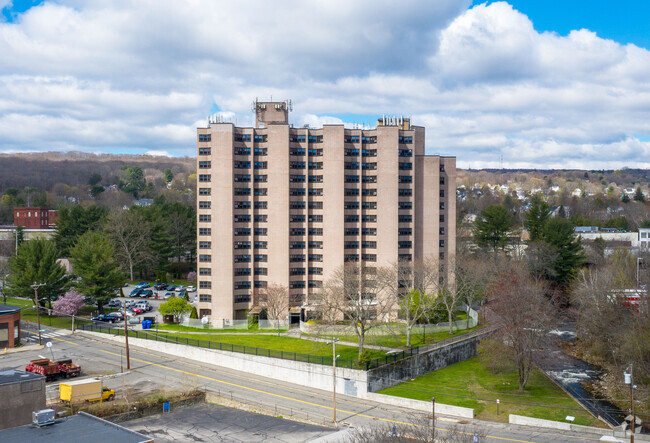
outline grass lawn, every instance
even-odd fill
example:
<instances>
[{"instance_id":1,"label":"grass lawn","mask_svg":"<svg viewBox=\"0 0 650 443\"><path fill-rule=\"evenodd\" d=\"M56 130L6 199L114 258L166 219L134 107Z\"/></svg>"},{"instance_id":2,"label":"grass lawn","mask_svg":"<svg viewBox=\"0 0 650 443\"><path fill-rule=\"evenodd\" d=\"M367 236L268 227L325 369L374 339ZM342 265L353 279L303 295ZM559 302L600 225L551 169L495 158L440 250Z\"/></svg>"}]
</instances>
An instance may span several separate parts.
<instances>
[{"instance_id":1,"label":"grass lawn","mask_svg":"<svg viewBox=\"0 0 650 443\"><path fill-rule=\"evenodd\" d=\"M21 319L27 321L31 324L37 324L38 321L33 301L26 299L7 297L7 305L24 307L21 311ZM49 316L41 310L40 320L42 325L51 326L57 328L71 329L72 324L72 320L68 317ZM91 323L91 321L75 317L75 325L86 324Z\"/></svg>"},{"instance_id":2,"label":"grass lawn","mask_svg":"<svg viewBox=\"0 0 650 443\"><path fill-rule=\"evenodd\" d=\"M258 333L277 333L277 330L273 329L267 329L259 330L256 325L252 327L245 329L223 328L225 329L211 329L197 328L174 324L162 324L158 325L156 329L173 331L184 332L198 332L221 333L249 333L253 334ZM286 329L280 329L280 333L288 331Z\"/></svg>"},{"instance_id":3,"label":"grass lawn","mask_svg":"<svg viewBox=\"0 0 650 443\"><path fill-rule=\"evenodd\" d=\"M454 331L454 334L449 334L448 331L434 332L436 333L428 332L424 335L421 333L411 335L411 346L418 347L438 342L445 339L461 335L475 330L477 328L471 328L467 330ZM366 335L365 344L397 348L406 346L406 334L395 334L386 335ZM356 335L343 335L337 337L342 341L358 343L358 339Z\"/></svg>"},{"instance_id":4,"label":"grass lawn","mask_svg":"<svg viewBox=\"0 0 650 443\"><path fill-rule=\"evenodd\" d=\"M496 375L487 368L478 356L428 374L379 392L383 394L428 401L435 396L437 402L464 407L474 408L477 419L502 422L508 422L508 414L513 414L564 422L567 415L576 417L574 424L603 427L602 423L592 416L542 373L534 369L524 392L518 392L517 374L515 370ZM499 412L497 417L496 399L500 399Z\"/></svg>"}]
</instances>

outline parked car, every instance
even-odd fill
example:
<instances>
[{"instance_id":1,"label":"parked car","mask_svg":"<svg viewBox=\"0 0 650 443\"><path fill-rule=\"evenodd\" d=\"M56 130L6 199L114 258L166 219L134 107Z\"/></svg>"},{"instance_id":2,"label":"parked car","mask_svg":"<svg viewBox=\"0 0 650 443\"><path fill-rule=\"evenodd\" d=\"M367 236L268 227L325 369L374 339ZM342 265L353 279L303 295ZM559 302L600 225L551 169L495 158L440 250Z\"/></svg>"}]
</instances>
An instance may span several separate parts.
<instances>
[{"instance_id":1,"label":"parked car","mask_svg":"<svg viewBox=\"0 0 650 443\"><path fill-rule=\"evenodd\" d=\"M153 291L151 290L143 290L140 294L139 296L142 298L148 298L153 296Z\"/></svg>"},{"instance_id":2,"label":"parked car","mask_svg":"<svg viewBox=\"0 0 650 443\"><path fill-rule=\"evenodd\" d=\"M187 287L187 292L196 292L197 288L194 286L191 285Z\"/></svg>"},{"instance_id":3,"label":"parked car","mask_svg":"<svg viewBox=\"0 0 650 443\"><path fill-rule=\"evenodd\" d=\"M93 317L92 318L93 321L97 321L115 323L113 322L118 321L116 317L109 314L100 314L100 315Z\"/></svg>"},{"instance_id":4,"label":"parked car","mask_svg":"<svg viewBox=\"0 0 650 443\"><path fill-rule=\"evenodd\" d=\"M154 284L154 289L159 290L166 290L167 288L167 284L165 283L159 283L155 285Z\"/></svg>"},{"instance_id":5,"label":"parked car","mask_svg":"<svg viewBox=\"0 0 650 443\"><path fill-rule=\"evenodd\" d=\"M183 298L186 297L186 293L187 294L185 290L180 291L182 292L177 293L177 297Z\"/></svg>"},{"instance_id":6,"label":"parked car","mask_svg":"<svg viewBox=\"0 0 650 443\"><path fill-rule=\"evenodd\" d=\"M107 305L109 307L120 307L121 305L121 301L116 299L110 299Z\"/></svg>"},{"instance_id":7,"label":"parked car","mask_svg":"<svg viewBox=\"0 0 650 443\"><path fill-rule=\"evenodd\" d=\"M150 283L146 282L141 282L134 287L137 289L143 289L151 287Z\"/></svg>"},{"instance_id":8,"label":"parked car","mask_svg":"<svg viewBox=\"0 0 650 443\"><path fill-rule=\"evenodd\" d=\"M134 306L136 303L136 301L132 300L125 300L124 303L127 308Z\"/></svg>"},{"instance_id":9,"label":"parked car","mask_svg":"<svg viewBox=\"0 0 650 443\"><path fill-rule=\"evenodd\" d=\"M136 307L139 309L142 309L147 312L151 311L153 308L151 304L148 301L144 300L145 301L140 301L136 303Z\"/></svg>"},{"instance_id":10,"label":"parked car","mask_svg":"<svg viewBox=\"0 0 650 443\"><path fill-rule=\"evenodd\" d=\"M179 285L180 286L176 286L175 291L178 292L184 291L186 289L185 286Z\"/></svg>"},{"instance_id":11,"label":"parked car","mask_svg":"<svg viewBox=\"0 0 650 443\"><path fill-rule=\"evenodd\" d=\"M144 292L144 289L139 288L135 288L137 289L132 290L130 294L128 295L131 297L139 297L142 292Z\"/></svg>"},{"instance_id":12,"label":"parked car","mask_svg":"<svg viewBox=\"0 0 650 443\"><path fill-rule=\"evenodd\" d=\"M168 285L166 289L168 291L174 291L176 288L176 286L174 285Z\"/></svg>"},{"instance_id":13,"label":"parked car","mask_svg":"<svg viewBox=\"0 0 650 443\"><path fill-rule=\"evenodd\" d=\"M132 316L141 314L145 311L136 307L132 307L127 310L127 315Z\"/></svg>"},{"instance_id":14,"label":"parked car","mask_svg":"<svg viewBox=\"0 0 650 443\"><path fill-rule=\"evenodd\" d=\"M165 293L163 298L165 299L169 299L170 298L175 297L175 293L173 292L167 292Z\"/></svg>"},{"instance_id":15,"label":"parked car","mask_svg":"<svg viewBox=\"0 0 650 443\"><path fill-rule=\"evenodd\" d=\"M110 313L107 315L114 316L119 321L121 321L123 319L124 315L122 311L116 311L111 313Z\"/></svg>"}]
</instances>

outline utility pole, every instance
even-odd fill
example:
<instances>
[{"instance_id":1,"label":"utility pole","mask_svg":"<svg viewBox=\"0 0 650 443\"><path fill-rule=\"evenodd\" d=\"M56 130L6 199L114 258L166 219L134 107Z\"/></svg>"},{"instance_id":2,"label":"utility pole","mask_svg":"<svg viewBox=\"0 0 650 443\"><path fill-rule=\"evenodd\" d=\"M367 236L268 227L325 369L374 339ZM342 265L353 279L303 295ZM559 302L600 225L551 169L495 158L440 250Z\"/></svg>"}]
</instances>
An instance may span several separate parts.
<instances>
[{"instance_id":1,"label":"utility pole","mask_svg":"<svg viewBox=\"0 0 650 443\"><path fill-rule=\"evenodd\" d=\"M626 384L629 384L630 388L630 413L632 417L630 424L630 432L631 430L630 439L630 443L634 443L634 430L636 418L635 415L634 406L633 391L635 387L633 379L633 364L631 363L629 367L629 373L624 371L624 380Z\"/></svg>"},{"instance_id":2,"label":"utility pole","mask_svg":"<svg viewBox=\"0 0 650 443\"><path fill-rule=\"evenodd\" d=\"M127 369L130 370L130 360L129 351L128 336L127 319L126 300L124 300L124 327L125 339L126 355Z\"/></svg>"},{"instance_id":3,"label":"utility pole","mask_svg":"<svg viewBox=\"0 0 650 443\"><path fill-rule=\"evenodd\" d=\"M336 354L336 342L339 341L339 338L335 338L333 337L331 342L333 347L333 368L332 372L333 390L333 423L336 423L336 360L338 356Z\"/></svg>"},{"instance_id":4,"label":"utility pole","mask_svg":"<svg viewBox=\"0 0 650 443\"><path fill-rule=\"evenodd\" d=\"M435 397L432 397L432 425L431 429L432 437L432 442L435 442L435 423L436 419L435 414Z\"/></svg>"},{"instance_id":5,"label":"utility pole","mask_svg":"<svg viewBox=\"0 0 650 443\"><path fill-rule=\"evenodd\" d=\"M34 297L37 316L38 327L39 345L42 345L41 333L40 314L40 307L38 301L38 297L37 293L39 287L45 286L45 283L39 283L37 284L36 282L30 287L34 289Z\"/></svg>"}]
</instances>

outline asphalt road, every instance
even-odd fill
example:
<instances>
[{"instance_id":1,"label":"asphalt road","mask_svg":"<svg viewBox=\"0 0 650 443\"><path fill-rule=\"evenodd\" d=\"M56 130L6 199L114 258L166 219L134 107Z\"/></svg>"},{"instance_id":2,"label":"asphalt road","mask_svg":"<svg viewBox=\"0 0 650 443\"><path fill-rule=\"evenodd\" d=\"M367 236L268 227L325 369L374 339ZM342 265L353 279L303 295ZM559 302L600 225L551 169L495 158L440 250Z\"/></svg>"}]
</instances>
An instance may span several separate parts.
<instances>
[{"instance_id":1,"label":"asphalt road","mask_svg":"<svg viewBox=\"0 0 650 443\"><path fill-rule=\"evenodd\" d=\"M55 330L46 327L45 342L53 341L53 348L0 355L0 368L22 369L29 360L43 356L57 359L67 357L82 366L83 376L105 376L105 385L116 390L118 397L146 393L197 388L217 396L219 404L242 405L252 411L263 411L276 416L293 417L319 425L331 425L333 416L331 392L312 389L197 362L178 358L140 348L131 347L131 369L127 372L124 347L112 342L82 337L79 333L72 335L69 331ZM544 429L486 422L475 420L462 421L449 417L437 417L436 428L440 433L451 432L466 436L469 442L475 431L485 436L480 441L553 442L574 442L599 441L599 436L575 433L568 433ZM418 427L429 426L425 415L410 410L337 394L337 421L345 427L384 426L413 424ZM325 438L329 441L336 441L340 434L336 433Z\"/></svg>"}]
</instances>

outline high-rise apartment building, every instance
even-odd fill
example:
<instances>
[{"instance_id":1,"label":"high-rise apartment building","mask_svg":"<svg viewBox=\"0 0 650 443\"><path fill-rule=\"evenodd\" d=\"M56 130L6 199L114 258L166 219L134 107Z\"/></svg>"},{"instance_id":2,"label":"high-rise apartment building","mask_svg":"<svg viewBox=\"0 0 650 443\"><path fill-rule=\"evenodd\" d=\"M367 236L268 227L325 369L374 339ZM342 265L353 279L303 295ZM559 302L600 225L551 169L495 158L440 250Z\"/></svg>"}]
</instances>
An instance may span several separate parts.
<instances>
[{"instance_id":1,"label":"high-rise apartment building","mask_svg":"<svg viewBox=\"0 0 650 443\"><path fill-rule=\"evenodd\" d=\"M387 266L402 260L416 260L431 257L445 262L455 250L455 157L425 155L425 129L411 125L410 118L380 118L375 129L347 129L342 125L327 125L318 129L292 127L288 122L289 102L256 102L254 106L256 127L237 127L231 123L210 122L206 128L198 128L198 301L199 315L217 319L245 319L256 291L262 291L269 284L279 284L289 288L291 307L308 305L310 295L319 292L327 278L347 262L363 262L365 266Z\"/></svg>"}]
</instances>

